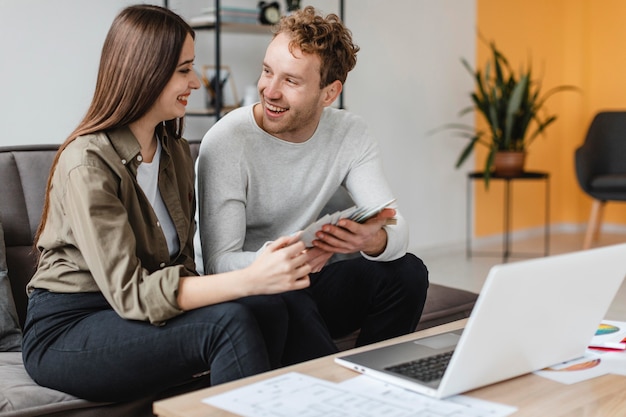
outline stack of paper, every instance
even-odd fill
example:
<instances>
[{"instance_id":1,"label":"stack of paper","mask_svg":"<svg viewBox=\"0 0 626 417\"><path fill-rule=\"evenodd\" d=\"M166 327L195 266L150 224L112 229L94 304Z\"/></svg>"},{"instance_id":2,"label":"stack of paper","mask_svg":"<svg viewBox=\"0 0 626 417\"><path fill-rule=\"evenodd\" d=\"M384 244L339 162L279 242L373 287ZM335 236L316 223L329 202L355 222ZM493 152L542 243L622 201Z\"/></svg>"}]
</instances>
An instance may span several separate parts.
<instances>
[{"instance_id":1,"label":"stack of paper","mask_svg":"<svg viewBox=\"0 0 626 417\"><path fill-rule=\"evenodd\" d=\"M359 376L340 383L334 383L299 373L292 372L225 392L202 400L205 403L244 417L296 416L389 417L445 416L464 417L506 417L514 413L518 408L465 396L454 396L444 400L433 399L365 376Z\"/></svg>"}]
</instances>

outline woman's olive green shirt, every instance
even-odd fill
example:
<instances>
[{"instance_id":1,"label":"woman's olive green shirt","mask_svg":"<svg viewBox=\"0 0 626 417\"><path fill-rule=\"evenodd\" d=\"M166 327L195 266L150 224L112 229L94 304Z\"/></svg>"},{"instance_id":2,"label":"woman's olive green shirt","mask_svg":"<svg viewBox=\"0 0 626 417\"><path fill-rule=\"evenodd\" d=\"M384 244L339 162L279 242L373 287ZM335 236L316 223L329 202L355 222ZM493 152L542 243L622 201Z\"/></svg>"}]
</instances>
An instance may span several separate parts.
<instances>
[{"instance_id":1,"label":"woman's olive green shirt","mask_svg":"<svg viewBox=\"0 0 626 417\"><path fill-rule=\"evenodd\" d=\"M194 190L194 169L188 143L183 139L173 139L163 135L158 184L164 202L175 226L179 241L179 253L170 258L166 240L156 215L136 180L137 169L142 160L139 143L127 127L76 138L62 152L52 178L47 222L37 244L41 252L38 268L28 286L29 293L35 288L64 293L89 292L101 292L118 314L123 318L146 321L158 324L183 312L176 301L180 276L196 275L193 246L195 201Z\"/></svg>"}]
</instances>

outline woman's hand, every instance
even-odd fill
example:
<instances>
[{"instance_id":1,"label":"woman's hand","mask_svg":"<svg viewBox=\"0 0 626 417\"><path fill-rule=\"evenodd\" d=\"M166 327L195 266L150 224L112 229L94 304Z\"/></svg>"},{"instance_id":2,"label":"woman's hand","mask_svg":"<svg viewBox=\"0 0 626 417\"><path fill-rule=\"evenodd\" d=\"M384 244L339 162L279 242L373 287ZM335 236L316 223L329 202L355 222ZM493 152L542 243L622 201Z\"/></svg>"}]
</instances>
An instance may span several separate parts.
<instances>
[{"instance_id":1,"label":"woman's hand","mask_svg":"<svg viewBox=\"0 0 626 417\"><path fill-rule=\"evenodd\" d=\"M178 305L183 310L188 310L253 295L272 294L301 289L308 287L310 283L308 275L311 271L311 267L307 262L307 256L304 243L299 240L299 235L282 237L268 245L251 265L243 269L211 275L182 277L179 284L177 298Z\"/></svg>"},{"instance_id":2,"label":"woman's hand","mask_svg":"<svg viewBox=\"0 0 626 417\"><path fill-rule=\"evenodd\" d=\"M271 294L306 288L310 283L308 275L311 271L311 266L307 263L308 259L303 242L299 241L299 235L282 237L269 244L253 263L247 268L248 282L250 286L251 294Z\"/></svg>"}]
</instances>

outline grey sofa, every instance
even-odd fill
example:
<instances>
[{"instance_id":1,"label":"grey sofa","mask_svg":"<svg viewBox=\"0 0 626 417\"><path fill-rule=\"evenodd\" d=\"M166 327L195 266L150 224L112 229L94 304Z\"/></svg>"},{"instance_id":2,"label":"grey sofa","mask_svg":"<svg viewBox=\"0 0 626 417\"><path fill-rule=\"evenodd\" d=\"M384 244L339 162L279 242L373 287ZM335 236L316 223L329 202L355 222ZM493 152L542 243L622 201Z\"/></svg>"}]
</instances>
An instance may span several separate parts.
<instances>
[{"instance_id":1,"label":"grey sofa","mask_svg":"<svg viewBox=\"0 0 626 417\"><path fill-rule=\"evenodd\" d=\"M28 375L23 367L20 349L21 327L24 321L27 303L25 287L35 270L35 256L32 252L33 237L41 216L45 186L49 169L57 149L56 145L0 147L0 416L151 416L152 402L161 398L195 389L208 384L206 379L195 380L173 390L128 403L108 404L90 402L53 390L38 386ZM431 283L424 312L418 330L469 316L478 294L432 284ZM341 350L353 346L355 335L336 341ZM197 157L199 141L191 142L192 152ZM334 202L338 207L348 203L338 196Z\"/></svg>"}]
</instances>

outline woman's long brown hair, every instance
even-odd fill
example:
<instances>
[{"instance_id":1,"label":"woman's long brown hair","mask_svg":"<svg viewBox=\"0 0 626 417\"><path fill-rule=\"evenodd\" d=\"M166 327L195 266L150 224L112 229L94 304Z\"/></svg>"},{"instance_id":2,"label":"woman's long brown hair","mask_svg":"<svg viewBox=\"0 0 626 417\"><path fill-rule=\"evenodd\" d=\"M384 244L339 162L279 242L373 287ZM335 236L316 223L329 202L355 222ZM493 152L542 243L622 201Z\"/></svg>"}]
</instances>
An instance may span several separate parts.
<instances>
[{"instance_id":1,"label":"woman's long brown hair","mask_svg":"<svg viewBox=\"0 0 626 417\"><path fill-rule=\"evenodd\" d=\"M187 35L195 36L191 27L179 16L168 9L152 5L138 5L125 8L114 20L103 45L95 90L91 105L81 122L60 147L53 162L48 179L41 220L34 239L35 250L40 236L45 227L49 208L49 198L52 178L61 153L77 137L130 124L145 115L155 102L175 71ZM165 129L170 137L181 138L184 119L178 118L163 122Z\"/></svg>"}]
</instances>

